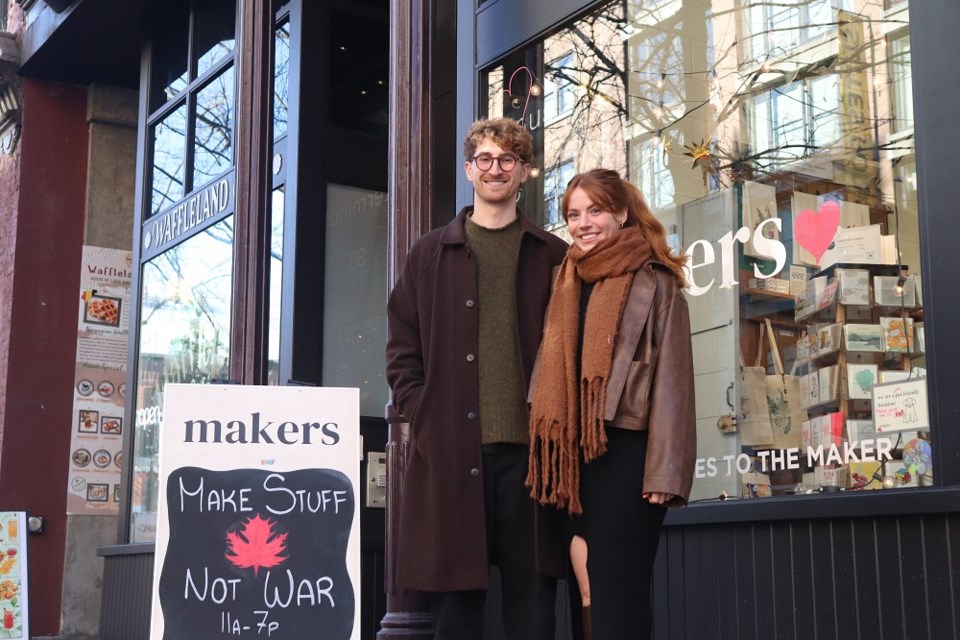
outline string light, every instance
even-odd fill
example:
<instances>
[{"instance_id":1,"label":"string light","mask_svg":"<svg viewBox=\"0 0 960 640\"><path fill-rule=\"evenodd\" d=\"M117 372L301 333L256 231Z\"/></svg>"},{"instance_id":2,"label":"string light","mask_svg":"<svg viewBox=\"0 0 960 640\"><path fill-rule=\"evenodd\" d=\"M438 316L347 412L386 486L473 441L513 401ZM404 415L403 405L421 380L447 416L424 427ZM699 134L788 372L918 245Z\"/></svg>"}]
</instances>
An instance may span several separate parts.
<instances>
[{"instance_id":1,"label":"string light","mask_svg":"<svg viewBox=\"0 0 960 640\"><path fill-rule=\"evenodd\" d=\"M894 288L894 292L896 296L901 297L903 296L906 282L906 279L901 272L899 276L898 276L896 284Z\"/></svg>"}]
</instances>

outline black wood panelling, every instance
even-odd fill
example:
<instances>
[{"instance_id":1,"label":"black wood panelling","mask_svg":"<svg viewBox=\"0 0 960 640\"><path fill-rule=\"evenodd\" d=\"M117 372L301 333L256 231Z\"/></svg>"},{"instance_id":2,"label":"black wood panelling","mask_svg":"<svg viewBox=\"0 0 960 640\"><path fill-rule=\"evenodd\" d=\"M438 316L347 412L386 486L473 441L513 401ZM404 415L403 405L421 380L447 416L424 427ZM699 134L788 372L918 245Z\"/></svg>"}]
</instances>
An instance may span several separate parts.
<instances>
[{"instance_id":1,"label":"black wood panelling","mask_svg":"<svg viewBox=\"0 0 960 640\"><path fill-rule=\"evenodd\" d=\"M135 640L148 638L151 606L151 595L154 554L150 552L124 555L105 556L101 597L100 626L100 640Z\"/></svg>"},{"instance_id":2,"label":"black wood panelling","mask_svg":"<svg viewBox=\"0 0 960 640\"><path fill-rule=\"evenodd\" d=\"M655 640L960 640L960 514L941 515L679 526L665 528L654 573ZM101 626L101 640L145 640L148 636L153 553L105 556ZM384 610L382 550L364 550L361 558L362 586L361 628L363 640L373 640ZM562 591L558 606L558 638L569 638L567 610ZM499 628L487 637L502 638Z\"/></svg>"},{"instance_id":3,"label":"black wood panelling","mask_svg":"<svg viewBox=\"0 0 960 640\"><path fill-rule=\"evenodd\" d=\"M833 519L667 527L663 535L654 574L655 640L837 640L957 640L960 633L960 514L942 515Z\"/></svg>"}]
</instances>

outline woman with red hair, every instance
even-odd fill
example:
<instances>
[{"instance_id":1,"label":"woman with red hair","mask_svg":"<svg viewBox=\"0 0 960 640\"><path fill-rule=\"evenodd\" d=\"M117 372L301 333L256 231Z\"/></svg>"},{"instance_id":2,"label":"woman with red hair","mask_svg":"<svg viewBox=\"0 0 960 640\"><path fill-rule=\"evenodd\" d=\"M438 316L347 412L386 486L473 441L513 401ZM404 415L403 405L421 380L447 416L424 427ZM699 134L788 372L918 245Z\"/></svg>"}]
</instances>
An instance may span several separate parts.
<instances>
[{"instance_id":1,"label":"woman with red hair","mask_svg":"<svg viewBox=\"0 0 960 640\"><path fill-rule=\"evenodd\" d=\"M685 505L691 488L696 447L693 367L689 315L683 292L685 256L671 254L662 224L653 216L638 189L611 170L597 169L573 177L563 197L563 212L573 243L557 273L531 389L530 462L527 483L535 500L566 511L575 637L596 640L621 640L650 637L652 621L650 583L665 508Z\"/></svg>"}]
</instances>

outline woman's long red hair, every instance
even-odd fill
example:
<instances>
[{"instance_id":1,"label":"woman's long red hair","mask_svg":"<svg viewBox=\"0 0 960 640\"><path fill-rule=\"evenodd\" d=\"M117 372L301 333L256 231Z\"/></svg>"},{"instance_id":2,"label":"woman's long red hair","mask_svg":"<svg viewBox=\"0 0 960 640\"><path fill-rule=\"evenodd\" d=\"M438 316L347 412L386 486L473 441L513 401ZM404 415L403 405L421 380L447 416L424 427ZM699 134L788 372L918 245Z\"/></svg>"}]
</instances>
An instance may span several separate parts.
<instances>
[{"instance_id":1,"label":"woman's long red hair","mask_svg":"<svg viewBox=\"0 0 960 640\"><path fill-rule=\"evenodd\" d=\"M674 274L680 287L686 287L686 282L683 268L688 256L673 254L666 240L666 233L662 224L651 212L638 188L620 177L619 173L613 170L599 168L574 176L569 182L562 201L562 209L565 219L571 193L578 188L583 189L593 204L608 212L628 211L623 227L640 226L651 247L654 259L668 266Z\"/></svg>"}]
</instances>

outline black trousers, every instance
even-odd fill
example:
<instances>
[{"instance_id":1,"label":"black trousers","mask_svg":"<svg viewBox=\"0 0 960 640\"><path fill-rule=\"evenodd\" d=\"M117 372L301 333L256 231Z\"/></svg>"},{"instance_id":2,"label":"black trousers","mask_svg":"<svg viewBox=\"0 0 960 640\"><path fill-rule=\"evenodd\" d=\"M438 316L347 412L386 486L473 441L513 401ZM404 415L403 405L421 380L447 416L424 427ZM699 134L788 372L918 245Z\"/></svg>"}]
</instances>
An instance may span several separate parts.
<instances>
[{"instance_id":1,"label":"black trousers","mask_svg":"<svg viewBox=\"0 0 960 640\"><path fill-rule=\"evenodd\" d=\"M590 583L592 640L648 640L651 636L652 619L651 600L651 578L666 507L652 504L642 498L644 470L647 446L647 432L607 427L608 449L606 453L588 464L581 464L580 492L583 514L570 520L569 535L580 535L587 542L587 569ZM571 571L568 581L571 603L571 616L574 639L580 640L583 636L581 617L582 606L578 584Z\"/></svg>"},{"instance_id":2,"label":"black trousers","mask_svg":"<svg viewBox=\"0 0 960 640\"><path fill-rule=\"evenodd\" d=\"M489 563L499 565L503 598L502 617L506 640L554 640L555 630L556 580L538 575L535 565L534 526L534 504L523 484L527 472L528 448L523 445L500 444L484 446L483 473L485 500L485 523ZM430 595L436 640L482 640L486 590L439 592Z\"/></svg>"}]
</instances>

